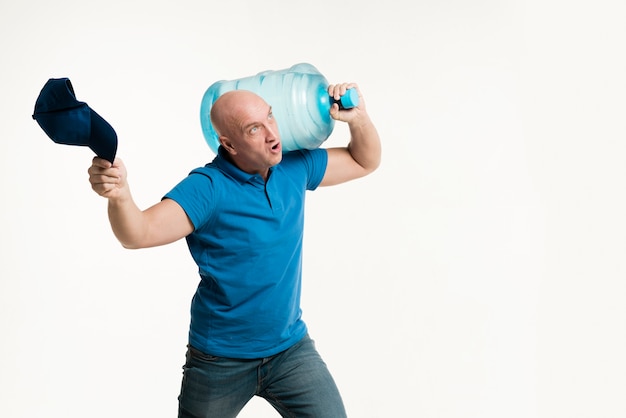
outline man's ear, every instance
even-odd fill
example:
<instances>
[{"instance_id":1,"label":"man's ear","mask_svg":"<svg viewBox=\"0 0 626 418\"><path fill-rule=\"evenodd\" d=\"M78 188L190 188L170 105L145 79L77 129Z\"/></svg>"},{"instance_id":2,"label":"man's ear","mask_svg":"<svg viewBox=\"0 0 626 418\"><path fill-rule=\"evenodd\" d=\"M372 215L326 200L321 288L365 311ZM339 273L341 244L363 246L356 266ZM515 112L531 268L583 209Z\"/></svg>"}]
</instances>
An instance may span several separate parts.
<instances>
[{"instance_id":1,"label":"man's ear","mask_svg":"<svg viewBox=\"0 0 626 418\"><path fill-rule=\"evenodd\" d=\"M221 146L230 154L235 155L236 151L232 143L229 139L228 137L221 135L223 136L219 136L218 140Z\"/></svg>"}]
</instances>

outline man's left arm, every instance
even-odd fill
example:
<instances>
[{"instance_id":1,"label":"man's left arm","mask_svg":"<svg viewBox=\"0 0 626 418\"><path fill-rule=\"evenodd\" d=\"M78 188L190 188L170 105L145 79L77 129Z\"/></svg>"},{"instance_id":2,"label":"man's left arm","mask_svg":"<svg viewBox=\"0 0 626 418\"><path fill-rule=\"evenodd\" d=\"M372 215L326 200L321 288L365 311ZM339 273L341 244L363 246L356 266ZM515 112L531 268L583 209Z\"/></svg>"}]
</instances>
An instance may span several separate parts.
<instances>
[{"instance_id":1,"label":"man's left arm","mask_svg":"<svg viewBox=\"0 0 626 418\"><path fill-rule=\"evenodd\" d=\"M328 186L342 183L365 176L374 171L379 166L381 157L381 145L379 135L366 110L365 103L357 85L352 82L329 86L328 91L331 96L338 100L350 88L356 88L359 96L359 106L346 110L339 110L338 104L333 104L330 111L331 117L336 120L348 123L351 138L349 144L344 148L328 148L328 164L321 186Z\"/></svg>"}]
</instances>

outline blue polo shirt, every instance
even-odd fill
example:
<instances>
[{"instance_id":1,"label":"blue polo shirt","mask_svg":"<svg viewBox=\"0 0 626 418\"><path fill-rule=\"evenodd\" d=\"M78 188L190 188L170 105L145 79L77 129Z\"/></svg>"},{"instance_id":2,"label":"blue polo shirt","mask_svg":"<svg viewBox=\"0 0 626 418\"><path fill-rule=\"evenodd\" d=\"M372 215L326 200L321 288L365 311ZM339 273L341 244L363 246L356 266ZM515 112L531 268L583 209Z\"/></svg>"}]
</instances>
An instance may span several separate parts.
<instances>
[{"instance_id":1,"label":"blue polo shirt","mask_svg":"<svg viewBox=\"0 0 626 418\"><path fill-rule=\"evenodd\" d=\"M300 303L305 191L316 189L325 174L328 153L323 149L295 151L284 154L281 163L271 168L267 183L259 176L244 172L225 158L220 147L217 157L204 167L195 169L163 198L174 199L185 211L196 229L186 238L192 256L198 266L201 279L192 301L189 341L192 346L208 354L223 357L247 359L271 356L287 349L304 337L307 331L306 326L301 317Z\"/></svg>"}]
</instances>

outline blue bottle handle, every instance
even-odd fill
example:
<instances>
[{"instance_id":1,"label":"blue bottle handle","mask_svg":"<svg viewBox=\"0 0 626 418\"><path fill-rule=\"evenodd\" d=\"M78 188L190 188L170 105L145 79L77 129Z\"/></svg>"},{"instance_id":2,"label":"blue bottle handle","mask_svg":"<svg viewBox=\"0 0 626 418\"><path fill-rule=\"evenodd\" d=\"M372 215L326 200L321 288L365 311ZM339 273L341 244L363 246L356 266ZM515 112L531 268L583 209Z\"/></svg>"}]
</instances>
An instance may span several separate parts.
<instances>
[{"instance_id":1,"label":"blue bottle handle","mask_svg":"<svg viewBox=\"0 0 626 418\"><path fill-rule=\"evenodd\" d=\"M359 106L359 98L357 90L354 88L349 88L343 96L341 96L339 100L335 100L335 99L331 97L331 103L337 103L340 110L346 109L350 109Z\"/></svg>"}]
</instances>

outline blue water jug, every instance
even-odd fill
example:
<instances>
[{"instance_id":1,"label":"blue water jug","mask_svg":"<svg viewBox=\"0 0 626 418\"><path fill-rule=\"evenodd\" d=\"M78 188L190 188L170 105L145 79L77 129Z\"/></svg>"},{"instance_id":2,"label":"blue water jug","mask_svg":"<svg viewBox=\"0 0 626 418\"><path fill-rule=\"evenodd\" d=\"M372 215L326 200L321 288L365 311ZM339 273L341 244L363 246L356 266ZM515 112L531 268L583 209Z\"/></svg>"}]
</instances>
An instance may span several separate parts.
<instances>
[{"instance_id":1,"label":"blue water jug","mask_svg":"<svg viewBox=\"0 0 626 418\"><path fill-rule=\"evenodd\" d=\"M203 135L210 148L216 153L219 146L218 136L211 123L210 112L212 106L219 96L226 92L234 90L249 90L261 96L272 108L278 127L284 152L300 149L313 149L319 147L330 135L334 127L334 122L329 113L332 104L338 102L340 107L347 109L358 106L359 99L356 89L350 89L337 101L328 95L327 89L329 84L326 79L312 64L300 63L286 69L275 71L264 71L254 76L233 80L224 80L216 82L209 87L203 96L200 113Z\"/></svg>"}]
</instances>

